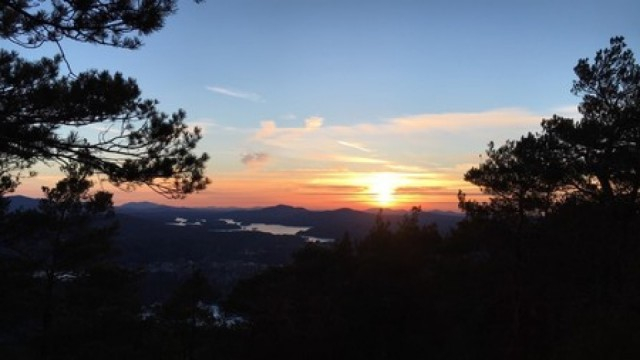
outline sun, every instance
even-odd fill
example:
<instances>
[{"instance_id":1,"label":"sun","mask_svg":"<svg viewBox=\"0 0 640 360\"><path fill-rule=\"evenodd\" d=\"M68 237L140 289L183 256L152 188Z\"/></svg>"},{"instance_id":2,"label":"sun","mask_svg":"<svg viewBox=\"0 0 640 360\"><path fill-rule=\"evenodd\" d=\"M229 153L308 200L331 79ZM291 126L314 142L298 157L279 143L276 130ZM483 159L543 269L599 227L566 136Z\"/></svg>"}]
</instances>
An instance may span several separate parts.
<instances>
[{"instance_id":1,"label":"sun","mask_svg":"<svg viewBox=\"0 0 640 360\"><path fill-rule=\"evenodd\" d=\"M402 185L403 182L401 176L395 173L374 173L369 179L369 184L368 188L370 193L374 196L374 202L382 207L387 207L395 204L396 200L395 192L398 187Z\"/></svg>"}]
</instances>

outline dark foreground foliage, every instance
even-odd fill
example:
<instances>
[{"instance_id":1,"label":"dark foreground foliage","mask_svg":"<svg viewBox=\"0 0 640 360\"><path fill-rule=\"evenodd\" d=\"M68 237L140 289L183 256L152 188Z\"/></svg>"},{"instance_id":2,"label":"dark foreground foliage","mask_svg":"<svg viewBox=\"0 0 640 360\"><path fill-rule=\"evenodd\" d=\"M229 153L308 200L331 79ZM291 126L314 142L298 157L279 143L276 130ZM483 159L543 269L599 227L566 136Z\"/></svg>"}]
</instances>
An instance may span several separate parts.
<instances>
[{"instance_id":1,"label":"dark foreground foliage","mask_svg":"<svg viewBox=\"0 0 640 360\"><path fill-rule=\"evenodd\" d=\"M507 230L499 221L467 219L450 238L441 239L432 229L416 227L410 220L394 234L379 226L363 241L350 249L347 239L333 247L311 246L299 253L291 266L271 270L239 285L229 301L229 307L251 319L248 329L252 346L247 358L274 357L292 359L302 357L316 359L337 358L378 359L419 357L437 359L556 359L637 358L640 354L640 308L637 232L640 228L640 218L621 220L596 208L585 206L564 209L518 233ZM522 243L519 255L513 246Z\"/></svg>"},{"instance_id":2,"label":"dark foreground foliage","mask_svg":"<svg viewBox=\"0 0 640 360\"><path fill-rule=\"evenodd\" d=\"M0 351L2 358L37 359L129 358L134 359L257 359L269 358L292 359L395 359L419 357L437 359L623 359L640 357L640 267L637 260L640 253L637 239L640 223L638 215L624 219L591 205L568 205L548 217L529 223L517 233L498 220L468 218L449 236L442 238L434 227L420 227L410 215L399 229L391 231L381 217L367 237L355 242L346 237L334 245L310 245L298 252L290 265L273 268L239 284L224 302L226 312L241 314L246 321L231 324L213 316L205 305L221 301L196 269L164 304L142 307L135 294L138 275L106 263L92 266L79 280L56 283L48 328L43 324L46 284L43 278L33 277L24 263L3 261Z\"/></svg>"}]
</instances>

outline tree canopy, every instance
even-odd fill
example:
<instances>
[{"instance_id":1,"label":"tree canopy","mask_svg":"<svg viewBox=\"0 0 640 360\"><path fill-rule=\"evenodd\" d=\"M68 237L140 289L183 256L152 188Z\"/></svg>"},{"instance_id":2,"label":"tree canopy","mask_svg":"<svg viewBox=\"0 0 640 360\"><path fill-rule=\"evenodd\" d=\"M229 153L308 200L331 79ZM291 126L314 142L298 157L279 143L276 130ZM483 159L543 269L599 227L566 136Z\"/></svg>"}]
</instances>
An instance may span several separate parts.
<instances>
[{"instance_id":1,"label":"tree canopy","mask_svg":"<svg viewBox=\"0 0 640 360\"><path fill-rule=\"evenodd\" d=\"M38 162L53 163L65 167L74 164L81 164L86 174L103 174L113 184L128 189L143 184L168 197L178 198L194 191L204 189L209 180L203 174L208 155L194 153L195 146L202 137L199 128L190 129L185 123L186 114L182 109L170 115L159 111L156 100L144 99L135 80L118 73L113 74L106 71L89 70L76 74L61 75L61 63L66 60L62 51L57 55L35 61L24 60L17 52L1 49L0 55L0 194L15 189L23 175L31 175L30 169ZM27 48L39 46L46 42L58 42L66 38L82 42L134 49L141 45L140 36L146 35L161 28L166 17L174 11L175 0L128 1L54 1L50 2L3 0L0 18L0 37Z\"/></svg>"},{"instance_id":2,"label":"tree canopy","mask_svg":"<svg viewBox=\"0 0 640 360\"><path fill-rule=\"evenodd\" d=\"M46 42L56 42L66 38L78 41L133 49L141 45L140 35L147 35L162 28L165 18L175 11L176 0L146 0L142 1L124 0L108 0L104 1L90 0L77 1L61 0L44 1L30 0L1 0L3 10L0 16L0 36L22 46L29 47L37 47Z\"/></svg>"},{"instance_id":3,"label":"tree canopy","mask_svg":"<svg viewBox=\"0 0 640 360\"><path fill-rule=\"evenodd\" d=\"M597 52L593 62L586 58L580 59L574 69L577 78L574 82L572 92L583 97L578 109L583 118L576 120L556 116L542 121L541 132L527 135L516 141L509 141L497 149L490 143L486 161L465 173L465 180L481 187L482 191L492 197L491 202L483 208L497 210L507 202L519 211L530 215L543 213L554 206L570 201L589 202L620 206L637 211L640 207L640 67L636 62L632 51L628 49L622 37L613 37L610 42L610 47ZM462 201L463 207L478 209L478 204Z\"/></svg>"}]
</instances>

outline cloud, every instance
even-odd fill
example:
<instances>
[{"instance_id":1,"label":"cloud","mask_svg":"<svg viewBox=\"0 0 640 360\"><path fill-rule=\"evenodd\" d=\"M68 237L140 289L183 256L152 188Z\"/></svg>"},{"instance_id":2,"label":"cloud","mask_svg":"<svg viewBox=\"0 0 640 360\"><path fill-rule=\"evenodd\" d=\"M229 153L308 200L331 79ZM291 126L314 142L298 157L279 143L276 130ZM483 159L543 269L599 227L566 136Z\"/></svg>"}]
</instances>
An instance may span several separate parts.
<instances>
[{"instance_id":1,"label":"cloud","mask_svg":"<svg viewBox=\"0 0 640 360\"><path fill-rule=\"evenodd\" d=\"M427 197L453 195L460 189L473 191L473 187L463 181L463 174L481 161L478 157L486 148L486 144L492 140L499 144L508 139L515 139L529 131L538 131L541 119L548 115L540 115L524 109L496 109L489 111L470 113L419 114L390 118L382 121L339 125L330 125L320 116L307 117L304 121L299 121L298 126L280 127L272 120L264 120L248 140L248 146L258 146L278 159L277 170L291 172L302 168L311 169L316 172L310 178L322 180L332 185L349 184L361 186L359 182L367 174L391 172L398 173L411 180L413 189L404 189L401 193L408 196L422 194ZM447 188L439 192L438 187ZM274 166L269 172L276 171Z\"/></svg>"},{"instance_id":2,"label":"cloud","mask_svg":"<svg viewBox=\"0 0 640 360\"><path fill-rule=\"evenodd\" d=\"M390 162L389 161L381 159L373 158L362 157L344 156L335 156L334 159L344 163L365 164L387 164Z\"/></svg>"},{"instance_id":3,"label":"cloud","mask_svg":"<svg viewBox=\"0 0 640 360\"><path fill-rule=\"evenodd\" d=\"M226 88L218 86L207 86L206 89L212 92L223 95L236 98L247 100L255 102L265 102L261 95L255 93Z\"/></svg>"},{"instance_id":4,"label":"cloud","mask_svg":"<svg viewBox=\"0 0 640 360\"><path fill-rule=\"evenodd\" d=\"M322 117L315 116L304 119L304 127L279 128L274 120L265 120L260 122L260 127L254 138L274 146L283 147L289 147L299 139L322 128L324 120Z\"/></svg>"},{"instance_id":5,"label":"cloud","mask_svg":"<svg viewBox=\"0 0 640 360\"><path fill-rule=\"evenodd\" d=\"M276 132L277 128L275 121L269 120L264 120L266 121L261 121L261 126L259 130L256 134L255 137L258 139L266 138L269 137Z\"/></svg>"},{"instance_id":6,"label":"cloud","mask_svg":"<svg viewBox=\"0 0 640 360\"><path fill-rule=\"evenodd\" d=\"M423 114L394 118L389 121L388 125L397 132L409 132L431 130L454 130L503 127L509 127L525 125L536 125L540 123L541 117L521 109L495 109L497 110L475 113L455 113L433 114Z\"/></svg>"},{"instance_id":7,"label":"cloud","mask_svg":"<svg viewBox=\"0 0 640 360\"><path fill-rule=\"evenodd\" d=\"M345 146L346 147L347 147L359 150L365 152L369 153L372 152L371 150L357 143L350 142L344 141L340 141L339 139L338 144Z\"/></svg>"},{"instance_id":8,"label":"cloud","mask_svg":"<svg viewBox=\"0 0 640 360\"><path fill-rule=\"evenodd\" d=\"M300 156L310 153L329 155L345 155L346 147L368 153L373 153L372 149L362 144L375 144L375 153L388 158L390 153L421 153L432 161L436 155L440 155L441 161L447 161L446 157L453 153L449 148L467 149L474 148L474 153L482 152L488 142L493 140L500 144L504 139L517 137L529 131L537 130L543 116L521 109L498 109L489 111L473 113L420 114L393 118L378 122L359 123L348 125L336 125L326 126L324 119L318 116L308 117L300 127L278 127L273 120L262 121L252 140L267 146L293 150ZM408 165L413 162L403 162Z\"/></svg>"},{"instance_id":9,"label":"cloud","mask_svg":"<svg viewBox=\"0 0 640 360\"><path fill-rule=\"evenodd\" d=\"M316 116L315 116L305 119L305 129L309 129L311 130L320 128L323 124L324 119L320 117Z\"/></svg>"},{"instance_id":10,"label":"cloud","mask_svg":"<svg viewBox=\"0 0 640 360\"><path fill-rule=\"evenodd\" d=\"M453 197L457 194L457 190L453 190L443 186L401 186L396 189L396 194L401 195L451 195L453 199Z\"/></svg>"},{"instance_id":11,"label":"cloud","mask_svg":"<svg viewBox=\"0 0 640 360\"><path fill-rule=\"evenodd\" d=\"M267 153L261 152L257 152L255 153L249 153L242 156L241 161L244 165L246 165L250 167L262 166L267 163L270 159L270 157Z\"/></svg>"},{"instance_id":12,"label":"cloud","mask_svg":"<svg viewBox=\"0 0 640 360\"><path fill-rule=\"evenodd\" d=\"M419 166L411 165L392 164L388 164L386 167L391 170L403 172L411 172L418 173L425 172L428 170L424 168Z\"/></svg>"},{"instance_id":13,"label":"cloud","mask_svg":"<svg viewBox=\"0 0 640 360\"><path fill-rule=\"evenodd\" d=\"M299 186L304 194L313 195L335 195L356 194L360 193L366 190L367 186L355 185L326 184L303 184Z\"/></svg>"}]
</instances>

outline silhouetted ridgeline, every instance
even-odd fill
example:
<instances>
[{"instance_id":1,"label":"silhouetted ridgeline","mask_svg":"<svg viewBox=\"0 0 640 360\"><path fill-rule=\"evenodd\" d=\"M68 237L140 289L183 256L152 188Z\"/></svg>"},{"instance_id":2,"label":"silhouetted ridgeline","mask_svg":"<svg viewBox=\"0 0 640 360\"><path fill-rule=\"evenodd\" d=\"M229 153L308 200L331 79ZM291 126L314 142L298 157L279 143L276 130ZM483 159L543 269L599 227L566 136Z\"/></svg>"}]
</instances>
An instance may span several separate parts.
<instances>
[{"instance_id":1,"label":"silhouetted ridgeline","mask_svg":"<svg viewBox=\"0 0 640 360\"><path fill-rule=\"evenodd\" d=\"M313 211L298 207L279 205L272 207L249 209L209 208L195 208L173 207L148 203L128 203L117 208L118 213L132 215L164 221L170 221L177 217L189 219L206 219L210 221L222 218L230 219L247 224L252 223L260 223L277 224L291 226L303 226L312 228L304 234L320 237L333 238L341 238L347 231L355 238L362 238L370 229L376 217L378 210L362 212L350 209L342 209L326 211ZM461 213L433 211L420 213L420 222L424 224L435 223L442 232L449 232L463 217ZM408 213L395 211L387 213L383 211L384 218L394 226Z\"/></svg>"}]
</instances>

